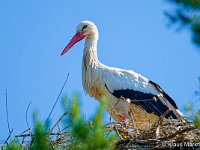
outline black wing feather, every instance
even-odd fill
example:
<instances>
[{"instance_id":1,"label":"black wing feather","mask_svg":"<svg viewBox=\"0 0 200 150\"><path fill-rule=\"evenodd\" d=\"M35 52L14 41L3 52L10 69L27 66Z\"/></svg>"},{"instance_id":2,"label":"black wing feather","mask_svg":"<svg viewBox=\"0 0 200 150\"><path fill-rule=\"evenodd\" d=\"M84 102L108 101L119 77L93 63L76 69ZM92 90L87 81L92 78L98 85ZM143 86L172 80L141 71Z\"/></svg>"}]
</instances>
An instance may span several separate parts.
<instances>
[{"instance_id":1,"label":"black wing feather","mask_svg":"<svg viewBox=\"0 0 200 150\"><path fill-rule=\"evenodd\" d=\"M162 93L165 98L169 101L171 105L177 109L178 109L178 108L174 100L162 89L159 85L152 81L149 81L149 83L153 84L156 88L156 89Z\"/></svg>"},{"instance_id":2,"label":"black wing feather","mask_svg":"<svg viewBox=\"0 0 200 150\"><path fill-rule=\"evenodd\" d=\"M159 117L163 115L169 108L161 102L157 96L158 95L156 95L149 93L145 93L138 91L131 90L129 89L115 90L112 92L111 93L106 85L105 86L110 93L117 98L122 98L122 97L126 99L130 99L132 103L143 108L147 113L153 113ZM177 119L176 115L171 111L166 115L166 118L171 117L175 119Z\"/></svg>"}]
</instances>

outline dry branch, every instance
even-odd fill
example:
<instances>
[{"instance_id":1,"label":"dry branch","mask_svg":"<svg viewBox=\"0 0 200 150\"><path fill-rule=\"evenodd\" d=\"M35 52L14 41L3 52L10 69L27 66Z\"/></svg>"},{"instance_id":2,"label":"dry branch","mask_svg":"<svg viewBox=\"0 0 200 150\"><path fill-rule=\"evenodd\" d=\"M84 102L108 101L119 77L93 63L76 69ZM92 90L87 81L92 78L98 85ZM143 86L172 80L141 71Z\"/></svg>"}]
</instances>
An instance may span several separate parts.
<instances>
[{"instance_id":1,"label":"dry branch","mask_svg":"<svg viewBox=\"0 0 200 150\"><path fill-rule=\"evenodd\" d=\"M8 97L7 90L6 88L5 94L6 108L6 113L7 125L9 132L9 136L11 132L9 121L9 117L8 108Z\"/></svg>"},{"instance_id":2,"label":"dry branch","mask_svg":"<svg viewBox=\"0 0 200 150\"><path fill-rule=\"evenodd\" d=\"M68 73L65 81L60 91L54 104L47 118L44 126L48 123L47 122L49 119L57 103L59 99L66 84L68 80L69 74L70 73Z\"/></svg>"},{"instance_id":3,"label":"dry branch","mask_svg":"<svg viewBox=\"0 0 200 150\"><path fill-rule=\"evenodd\" d=\"M29 102L28 106L27 107L25 115L26 121L26 123L29 130L30 127L28 121L28 111L30 106L32 102Z\"/></svg>"}]
</instances>

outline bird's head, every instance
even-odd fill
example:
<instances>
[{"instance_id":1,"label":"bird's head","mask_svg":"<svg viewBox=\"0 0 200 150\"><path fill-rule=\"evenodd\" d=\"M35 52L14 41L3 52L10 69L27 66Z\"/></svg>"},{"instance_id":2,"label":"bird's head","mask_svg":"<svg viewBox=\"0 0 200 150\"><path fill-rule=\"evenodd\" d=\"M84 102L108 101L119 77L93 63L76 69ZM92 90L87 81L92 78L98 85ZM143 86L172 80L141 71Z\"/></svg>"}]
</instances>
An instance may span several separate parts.
<instances>
[{"instance_id":1,"label":"bird's head","mask_svg":"<svg viewBox=\"0 0 200 150\"><path fill-rule=\"evenodd\" d=\"M98 30L95 24L89 21L82 21L77 27L76 29L76 33L64 49L61 54L61 56L65 54L70 48L78 42L85 38L86 40L89 39L98 39Z\"/></svg>"}]
</instances>

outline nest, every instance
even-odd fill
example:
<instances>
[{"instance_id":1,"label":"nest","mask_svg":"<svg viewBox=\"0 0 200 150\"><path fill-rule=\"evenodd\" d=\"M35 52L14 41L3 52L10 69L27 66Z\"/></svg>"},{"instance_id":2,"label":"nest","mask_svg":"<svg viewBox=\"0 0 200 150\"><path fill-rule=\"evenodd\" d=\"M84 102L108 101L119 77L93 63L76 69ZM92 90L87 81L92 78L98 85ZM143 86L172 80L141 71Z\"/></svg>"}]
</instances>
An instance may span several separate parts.
<instances>
[{"instance_id":1,"label":"nest","mask_svg":"<svg viewBox=\"0 0 200 150\"><path fill-rule=\"evenodd\" d=\"M190 122L179 120L169 119L165 120L167 119L160 118L154 125L145 130L140 130L133 128L126 124L122 123L111 123L110 126L118 134L119 140L116 144L116 148L117 150L132 149L176 149L185 149L183 148L192 149L200 149L200 130L199 130Z\"/></svg>"},{"instance_id":2,"label":"nest","mask_svg":"<svg viewBox=\"0 0 200 150\"><path fill-rule=\"evenodd\" d=\"M147 122L147 124L143 123L140 124L140 128L139 129L139 125L137 129L135 121L131 119L127 121L123 122L115 122L108 124L111 129L111 130L115 130L118 135L119 140L116 144L116 148L117 150L132 149L144 149L142 150L151 149L200 149L200 131L193 123L186 120L185 118L181 117L178 119L168 118L167 120L165 117L171 110L169 109L152 124ZM134 116L135 112L133 108L131 107L130 102L126 99L122 97L125 101L131 111L131 116ZM113 109L109 109L110 114L114 114L114 113Z\"/></svg>"},{"instance_id":3,"label":"nest","mask_svg":"<svg viewBox=\"0 0 200 150\"><path fill-rule=\"evenodd\" d=\"M114 131L118 134L118 140L116 141L116 145L115 150L134 149L143 149L141 150L157 149L200 149L200 130L192 123L184 120L166 119L163 117L161 117L151 126L148 127L148 129L143 130L135 128L129 123L125 122L110 122L109 124L105 125L108 133ZM64 113L55 124L48 133L49 138L50 136L49 142L52 147L60 147L68 149L71 142L68 137L72 136L70 132L68 126L61 129L60 123L69 113ZM27 129L27 130L18 135L15 136L17 139L22 138L20 144L26 149L30 144L34 136L31 129Z\"/></svg>"}]
</instances>

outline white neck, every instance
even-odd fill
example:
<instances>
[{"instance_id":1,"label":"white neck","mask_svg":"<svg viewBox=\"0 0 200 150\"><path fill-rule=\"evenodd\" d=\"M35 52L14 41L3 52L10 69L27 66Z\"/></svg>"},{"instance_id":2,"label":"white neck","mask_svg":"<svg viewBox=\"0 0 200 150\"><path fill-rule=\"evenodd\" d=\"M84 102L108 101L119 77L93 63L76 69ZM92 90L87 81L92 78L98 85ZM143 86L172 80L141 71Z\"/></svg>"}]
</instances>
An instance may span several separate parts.
<instances>
[{"instance_id":1,"label":"white neck","mask_svg":"<svg viewBox=\"0 0 200 150\"><path fill-rule=\"evenodd\" d=\"M94 96L93 91L91 91L93 85L96 84L96 77L97 79L99 74L97 72L101 64L98 59L97 54L97 42L98 38L95 38L94 36L90 38L87 38L85 44L83 57L82 64L82 78L84 90L88 92L90 96Z\"/></svg>"},{"instance_id":2,"label":"white neck","mask_svg":"<svg viewBox=\"0 0 200 150\"><path fill-rule=\"evenodd\" d=\"M86 39L85 45L84 48L83 60L86 62L84 62L86 66L87 65L86 67L90 65L96 64L96 66L99 62L97 54L97 39L93 38L91 39L92 38Z\"/></svg>"}]
</instances>

